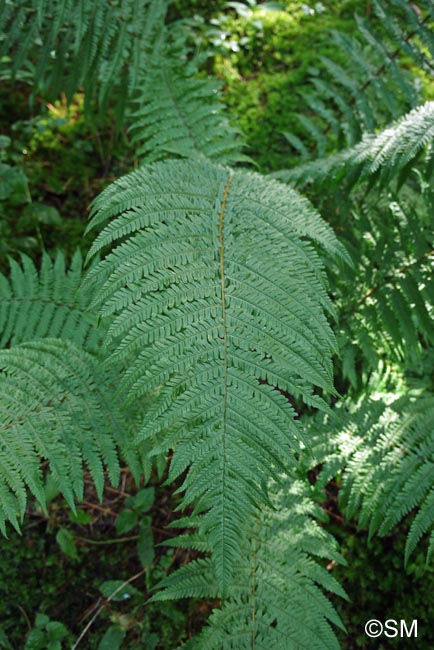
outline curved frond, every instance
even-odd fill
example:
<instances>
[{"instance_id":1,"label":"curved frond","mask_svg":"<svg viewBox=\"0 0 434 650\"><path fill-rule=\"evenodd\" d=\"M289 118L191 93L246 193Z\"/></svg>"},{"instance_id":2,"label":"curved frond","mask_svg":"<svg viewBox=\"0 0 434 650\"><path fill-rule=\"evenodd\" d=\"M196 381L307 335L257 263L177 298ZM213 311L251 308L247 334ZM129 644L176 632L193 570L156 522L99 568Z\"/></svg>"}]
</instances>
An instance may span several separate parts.
<instances>
[{"instance_id":1,"label":"curved frond","mask_svg":"<svg viewBox=\"0 0 434 650\"><path fill-rule=\"evenodd\" d=\"M324 470L329 477L332 470L344 469L340 498L348 517L357 516L360 526L369 526L370 534L387 535L408 514L414 512L406 546L406 561L424 534L430 533L430 554L434 548L434 397L429 394L413 397L409 394L390 403L366 399L348 410L345 404L335 412L337 416L334 421L322 422L316 428L323 433L316 438L325 442L323 448ZM328 442L324 440L326 430Z\"/></svg>"},{"instance_id":2,"label":"curved frond","mask_svg":"<svg viewBox=\"0 0 434 650\"><path fill-rule=\"evenodd\" d=\"M368 134L363 137L362 141L350 149L346 149L334 155L299 166L293 170L278 172L272 175L277 179L290 183L298 187L302 187L308 183L321 186L326 183L336 185L343 183L347 185L373 178L385 183L390 182L391 178L399 175L409 164L414 162L426 145L431 144L434 138L434 102L429 101L413 110L392 125L377 134Z\"/></svg>"},{"instance_id":3,"label":"curved frond","mask_svg":"<svg viewBox=\"0 0 434 650\"><path fill-rule=\"evenodd\" d=\"M184 504L193 503L208 512L202 517L202 530L207 532L214 553L219 584L227 586L239 551L241 524L266 497L266 479L291 462L293 450L298 448L301 435L292 407L280 391L284 391L317 405L321 400L312 394L312 384L333 391L330 355L336 344L324 312L333 310L324 288L324 275L321 261L308 239L314 239L331 253L342 253L333 233L306 200L287 187L247 172L239 172L210 164L178 161L159 163L134 172L114 183L94 202L92 225L112 219L96 239L90 254L114 243L114 248L90 274L95 281L101 314L114 316L107 336L116 346L113 358L122 360L128 368L120 382L120 390L131 402L151 393L155 398L142 426L141 437L154 441L154 453L174 448L168 480L172 480L190 468L184 483Z\"/></svg>"}]
</instances>

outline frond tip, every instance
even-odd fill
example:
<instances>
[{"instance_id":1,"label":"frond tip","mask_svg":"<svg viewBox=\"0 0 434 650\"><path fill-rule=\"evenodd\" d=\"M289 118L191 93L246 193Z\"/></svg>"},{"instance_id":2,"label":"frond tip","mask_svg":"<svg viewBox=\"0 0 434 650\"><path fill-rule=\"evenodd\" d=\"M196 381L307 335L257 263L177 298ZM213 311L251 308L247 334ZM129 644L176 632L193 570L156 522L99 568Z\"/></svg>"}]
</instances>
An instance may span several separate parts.
<instances>
[{"instance_id":1,"label":"frond tip","mask_svg":"<svg viewBox=\"0 0 434 650\"><path fill-rule=\"evenodd\" d=\"M133 135L132 140L137 147L137 151L140 161L148 163L169 157L194 158L207 158L214 162L228 164L250 160L242 153L243 143L239 131L230 125L223 112L223 104L219 101L217 93L221 85L213 80L199 78L194 65L180 64L183 52L165 47L152 61L148 68L143 89L131 129Z\"/></svg>"},{"instance_id":2,"label":"frond tip","mask_svg":"<svg viewBox=\"0 0 434 650\"><path fill-rule=\"evenodd\" d=\"M192 650L290 650L297 648L309 648L313 650L335 650L339 647L332 625L342 628L342 622L324 592L334 593L346 599L346 595L333 576L323 565L324 559L343 562L333 539L315 520L321 509L306 497L306 488L303 483L291 480L291 486L276 490L276 485L271 486L273 508L265 508L259 517L243 525L243 555L237 566L232 587L228 597L219 610L215 608L208 622L199 635L185 644L185 649ZM183 597L210 598L219 596L211 562L207 558L191 562L168 576L158 586L162 589L153 596L153 602Z\"/></svg>"},{"instance_id":3,"label":"frond tip","mask_svg":"<svg viewBox=\"0 0 434 650\"><path fill-rule=\"evenodd\" d=\"M336 185L343 182L353 183L374 177L387 182L404 170L409 163L414 162L426 145L432 143L434 136L434 101L429 101L424 104L415 108L403 117L379 133L366 133L361 141L352 148L343 150L335 154L300 166L293 170L276 172L273 177L300 187L310 182L318 186L332 183Z\"/></svg>"},{"instance_id":4,"label":"frond tip","mask_svg":"<svg viewBox=\"0 0 434 650\"><path fill-rule=\"evenodd\" d=\"M324 287L325 278L320 257L308 239L312 239L334 255L342 252L332 231L308 202L290 188L248 172L240 172L208 163L176 161L158 163L131 173L108 188L94 202L91 226L112 219L96 239L90 254L115 243L114 248L90 274L96 284L96 301L103 316L112 316L107 339L116 346L113 358L122 360L127 368L119 388L129 400L141 400L144 394L152 394L154 399L143 424L141 437L154 441L154 453L174 448L169 480L191 468L183 485L186 503L195 503L205 514L202 518L202 531L208 534L214 554L218 582L224 591L239 553L241 523L267 498L266 480L290 464L301 435L293 408L277 388L318 406L322 401L312 393L312 384L333 392L331 358L336 343L324 312L333 312Z\"/></svg>"}]
</instances>

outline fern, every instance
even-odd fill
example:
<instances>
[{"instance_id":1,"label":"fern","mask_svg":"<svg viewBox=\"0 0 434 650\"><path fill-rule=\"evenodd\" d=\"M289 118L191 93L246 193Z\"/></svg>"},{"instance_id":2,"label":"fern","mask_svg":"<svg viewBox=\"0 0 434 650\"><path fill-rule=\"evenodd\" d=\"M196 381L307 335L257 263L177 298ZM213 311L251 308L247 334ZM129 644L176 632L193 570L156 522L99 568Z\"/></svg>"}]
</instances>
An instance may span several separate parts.
<instances>
[{"instance_id":1,"label":"fern","mask_svg":"<svg viewBox=\"0 0 434 650\"><path fill-rule=\"evenodd\" d=\"M140 436L153 441L154 453L174 448L168 479L173 480L191 467L184 483L184 505L191 503L208 512L201 519L201 533L208 537L214 553L217 579L224 593L230 583L233 567L240 553L240 526L267 500L266 479L289 465L302 437L292 408L275 386L318 406L322 401L312 393L312 384L333 391L330 352L335 349L334 339L323 311L333 311L324 289L324 277L320 259L305 237L312 238L333 254L342 252L331 230L323 223L308 202L286 187L254 175L206 163L180 162L159 163L133 172L104 191L94 203L91 226L112 219L96 239L90 255L115 242L115 248L90 274L97 286L97 300L102 316L115 315L106 339L118 345L113 357L127 365L119 390L133 402L152 392L156 398L144 421Z\"/></svg>"},{"instance_id":2,"label":"fern","mask_svg":"<svg viewBox=\"0 0 434 650\"><path fill-rule=\"evenodd\" d=\"M325 461L324 470L327 478L339 468L345 468L340 498L348 517L358 516L360 526L368 526L371 535L377 532L381 535L389 534L406 515L416 510L408 534L405 557L406 562L424 534L430 532L429 556L434 551L434 481L433 452L434 399L431 393L413 397L410 393L391 402L363 400L358 406L348 411L342 406L338 411L338 418L333 422L317 424L317 439L324 440L323 427L327 426L329 439L316 458Z\"/></svg>"},{"instance_id":3,"label":"fern","mask_svg":"<svg viewBox=\"0 0 434 650\"><path fill-rule=\"evenodd\" d=\"M102 371L97 360L70 342L58 339L47 339L21 344L0 352L0 528L5 533L5 521L9 519L16 528L25 512L27 487L43 507L45 503L40 457L48 461L50 470L58 487L73 508L74 498L83 499L83 461L87 464L99 494L103 491L104 467L115 484L120 472L115 444L124 442L125 420L113 398L114 377Z\"/></svg>"},{"instance_id":4,"label":"fern","mask_svg":"<svg viewBox=\"0 0 434 650\"><path fill-rule=\"evenodd\" d=\"M242 152L242 145L239 132L228 124L222 113L223 105L217 100L217 93L221 85L209 79L198 78L196 67L193 62L187 63L183 45L169 47L163 40L157 48L146 71L138 109L134 115L131 129L138 156L142 162L153 162L169 156L188 158L207 157L213 162L230 164L249 159Z\"/></svg>"},{"instance_id":5,"label":"fern","mask_svg":"<svg viewBox=\"0 0 434 650\"><path fill-rule=\"evenodd\" d=\"M378 134L366 134L362 141L353 147L339 152L337 154L302 165L294 169L275 173L272 177L302 187L309 182L321 187L325 184L335 186L345 184L350 186L368 179L379 179L383 185L389 184L393 178L413 165L425 147L433 142L434 136L434 102L427 102L421 106L414 109L398 121Z\"/></svg>"},{"instance_id":6,"label":"fern","mask_svg":"<svg viewBox=\"0 0 434 650\"><path fill-rule=\"evenodd\" d=\"M0 0L0 57L10 57L11 62L10 73L11 77L26 77L30 71L35 89L41 90L49 98L54 98L64 91L70 101L78 89L84 87L87 105L96 96L101 113L106 110L110 95L116 99L121 111L124 107L126 98L132 95L144 64L144 60L164 19L167 6L166 0L98 0L91 2L84 0L22 0L12 3L7 0Z\"/></svg>"},{"instance_id":7,"label":"fern","mask_svg":"<svg viewBox=\"0 0 434 650\"><path fill-rule=\"evenodd\" d=\"M375 136L369 136L354 148L275 176L303 185L310 179L313 183L311 189L320 191L321 210L336 213L334 220L352 257L356 271L353 275L342 274L341 269L333 269L334 292L339 314L338 339L342 353L342 373L356 389L360 387L370 371L377 368L380 360L408 367L415 364L426 349L434 344L432 321L434 310L434 298L431 279L433 271L434 249L431 222L434 196L431 187L433 162L432 153L434 105L430 102L413 111L396 124Z\"/></svg>"},{"instance_id":8,"label":"fern","mask_svg":"<svg viewBox=\"0 0 434 650\"><path fill-rule=\"evenodd\" d=\"M369 20L356 17L358 35L352 37L335 31L330 35L340 56L336 61L322 56L320 60L322 71L316 70L312 76L309 90L302 93L302 101L309 111L298 116L301 127L300 134L285 133L286 137L301 156L303 163L317 156L322 158L332 149L355 146L361 139L364 133L373 133L399 118L402 114L420 104L420 92L412 74L400 60L404 55L414 61L419 68L426 68L432 75L432 65L428 52L434 45L434 37L429 26L434 18L432 3L424 3L422 16L420 17L414 5L402 0L394 0L390 3L374 0L373 5L377 20ZM408 26L406 31L401 28L402 23Z\"/></svg>"},{"instance_id":9,"label":"fern","mask_svg":"<svg viewBox=\"0 0 434 650\"><path fill-rule=\"evenodd\" d=\"M70 269L65 268L65 256L58 251L53 263L47 253L43 253L41 267L39 273L29 257L23 255L21 265L11 259L10 263L11 269L10 278L0 274L0 348L39 338L51 337L71 340L79 347L84 347L89 350L97 350L103 335L96 327L96 317L90 308L91 294L85 290L85 279L83 282L82 259L78 250L73 258Z\"/></svg>"},{"instance_id":10,"label":"fern","mask_svg":"<svg viewBox=\"0 0 434 650\"><path fill-rule=\"evenodd\" d=\"M338 648L333 626L343 627L327 595L344 595L324 561L342 561L334 543L316 519L324 521L322 510L307 497L306 470L317 467L319 491L336 475L342 476L341 501L348 517L356 516L373 533L385 534L415 510L406 551L407 560L423 534L430 533L430 554L434 546L433 391L388 402L371 399L374 371L387 367L387 389L401 372L410 381L423 363L425 389L434 348L432 190L434 102L420 106L420 88L407 64L413 61L426 75L432 72L434 6L429 0L420 0L418 8L402 0L371 3L382 24L357 18L358 37L333 34L341 53L340 60L323 59L304 99L309 110L299 119L309 138L287 137L306 159L338 150L336 154L278 176L318 194L314 198L341 233L345 248L309 201L276 180L219 165L245 162L239 131L227 123L217 95L219 85L201 75L173 26L163 29L167 3L150 0L0 2L0 58L14 78L34 80L34 90L49 98L64 90L69 100L79 88L105 112L113 97L121 113L133 98L137 104L130 133L143 167L112 184L93 202L90 226L99 232L88 256L98 261L85 273L78 252L68 271L61 253L53 261L44 253L39 271L27 256L12 262L10 277L0 276L0 411L0 530L6 534L7 521L19 529L30 493L45 508L45 478L49 471L71 507L83 497L83 471L87 467L101 496L106 475L116 484L122 455L136 478L156 467L161 474L169 457L168 482L177 481L183 494L181 504L190 514L176 523L195 530L172 541L178 547L193 547L202 556L164 579L153 601L189 597L222 599L199 635L183 647L210 650L214 648ZM330 409L324 396L334 392L332 357L341 348L338 382L362 398ZM309 425L310 416L300 420L293 405L318 408L326 413ZM334 292L331 302L322 256L324 252ZM351 275L342 270L351 258L355 265ZM336 339L327 318L336 318Z\"/></svg>"},{"instance_id":11,"label":"fern","mask_svg":"<svg viewBox=\"0 0 434 650\"><path fill-rule=\"evenodd\" d=\"M336 291L340 307L339 324L339 339L343 355L343 371L355 387L360 386L361 377L356 368L363 358L362 368L366 372L377 368L380 359L387 360L387 364L397 363L404 368L411 368L434 343L433 315L434 311L434 297L431 280L434 267L434 240L431 225L432 196L428 185L424 187L423 183L413 189L407 186L403 187L400 193L387 199L373 195L369 200L368 205L353 209L351 241L354 262L357 273L350 278L343 277L337 280Z\"/></svg>"},{"instance_id":12,"label":"fern","mask_svg":"<svg viewBox=\"0 0 434 650\"><path fill-rule=\"evenodd\" d=\"M272 507L265 508L259 517L245 522L243 526L243 553L237 565L229 596L220 609L214 609L208 623L197 637L181 647L185 648L211 650L240 650L249 648L282 650L305 647L321 650L339 647L330 623L342 628L339 617L323 592L346 596L334 578L322 564L324 559L343 562L331 537L315 522L314 517L322 518L323 512L307 498L305 484L294 481L291 486L276 491L276 485L272 489ZM220 595L212 564L208 559L194 561L178 570L163 580L152 600L157 601L181 597L214 598Z\"/></svg>"}]
</instances>

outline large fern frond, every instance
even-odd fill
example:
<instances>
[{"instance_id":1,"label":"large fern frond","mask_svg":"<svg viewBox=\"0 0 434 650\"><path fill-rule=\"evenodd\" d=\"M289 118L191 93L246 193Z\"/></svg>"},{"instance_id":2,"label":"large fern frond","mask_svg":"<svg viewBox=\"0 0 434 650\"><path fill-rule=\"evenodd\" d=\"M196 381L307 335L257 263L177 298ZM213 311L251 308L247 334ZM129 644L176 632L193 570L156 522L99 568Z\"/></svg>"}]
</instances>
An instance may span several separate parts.
<instances>
[{"instance_id":1,"label":"large fern frond","mask_svg":"<svg viewBox=\"0 0 434 650\"><path fill-rule=\"evenodd\" d=\"M20 264L11 258L9 278L0 273L0 348L35 339L48 337L68 339L78 346L91 350L97 349L104 334L96 329L97 317L90 307L92 296L86 289L85 275L82 268L82 258L78 250L73 257L70 268L66 269L65 256L58 251L53 262L47 253L43 254L39 272L30 258L23 254Z\"/></svg>"},{"instance_id":2,"label":"large fern frond","mask_svg":"<svg viewBox=\"0 0 434 650\"><path fill-rule=\"evenodd\" d=\"M247 650L253 647L259 650L291 650L304 647L320 650L337 649L339 645L330 624L343 628L339 617L324 592L346 596L325 565L325 560L343 562L334 541L313 519L322 515L322 510L306 497L306 488L302 483L291 480L291 486L282 488L276 493L276 485L272 489L272 507L266 507L254 521L244 521L242 557L237 564L231 589L221 608L214 610L207 624L196 638L181 647L191 650ZM152 600L157 601L181 597L214 598L220 595L212 564L208 559L193 561L164 579Z\"/></svg>"},{"instance_id":3,"label":"large fern frond","mask_svg":"<svg viewBox=\"0 0 434 650\"><path fill-rule=\"evenodd\" d=\"M21 344L0 352L0 529L5 532L5 521L9 520L17 527L26 507L26 487L43 506L45 502L40 459L48 461L50 470L58 487L73 508L74 498L83 499L83 462L86 464L95 482L98 493L102 492L105 467L113 483L118 481L119 471L116 444L124 442L127 424L113 397L115 378L101 369L99 361L70 342L59 339L46 339Z\"/></svg>"},{"instance_id":4,"label":"large fern frond","mask_svg":"<svg viewBox=\"0 0 434 650\"><path fill-rule=\"evenodd\" d=\"M246 172L238 172L206 162L173 161L155 164L133 172L113 184L94 201L91 226L112 219L92 245L91 256L104 247L115 244L113 251L89 274L95 281L102 316L115 316L108 330L108 341L118 345L113 357L129 366L120 383L120 389L132 402L151 392L155 401L146 416L140 436L153 440L154 453L174 448L169 475L171 481L191 467L183 485L185 492L184 504L193 503L208 512L202 518L201 530L208 534L216 562L217 580L226 588L240 552L240 526L254 512L257 504L266 501L266 481L283 467L287 467L302 435L292 408L279 389L303 398L307 403L319 405L322 401L312 393L312 384L333 391L330 353L336 346L324 312L333 310L325 291L322 264L309 239L313 239L334 254L342 252L333 233L306 200L287 187Z\"/></svg>"}]
</instances>

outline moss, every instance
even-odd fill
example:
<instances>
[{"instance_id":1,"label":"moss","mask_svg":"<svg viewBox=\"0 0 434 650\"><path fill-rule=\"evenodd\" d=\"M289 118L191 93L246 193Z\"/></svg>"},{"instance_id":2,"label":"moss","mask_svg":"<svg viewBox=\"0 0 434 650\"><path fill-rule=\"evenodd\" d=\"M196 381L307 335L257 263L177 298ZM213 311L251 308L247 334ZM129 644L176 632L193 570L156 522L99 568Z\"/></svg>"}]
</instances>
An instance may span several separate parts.
<instances>
[{"instance_id":1,"label":"moss","mask_svg":"<svg viewBox=\"0 0 434 650\"><path fill-rule=\"evenodd\" d=\"M340 1L332 3L324 3L324 11L308 13L301 2L289 2L285 11L264 10L260 5L243 17L228 13L220 18L220 24L222 44L221 52L215 59L215 73L225 82L225 99L234 120L246 134L250 154L254 157L262 171L267 172L294 164L296 160L283 134L284 131L302 133L295 113L300 112L301 105L300 92L309 86L308 81L310 74L321 69L320 56L336 56L335 49L328 36L331 29L349 32L354 29L353 15L356 9L361 13L369 11L369 3Z\"/></svg>"}]
</instances>

